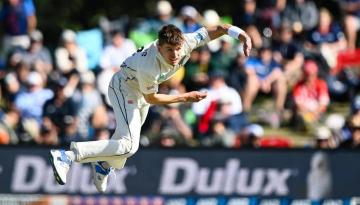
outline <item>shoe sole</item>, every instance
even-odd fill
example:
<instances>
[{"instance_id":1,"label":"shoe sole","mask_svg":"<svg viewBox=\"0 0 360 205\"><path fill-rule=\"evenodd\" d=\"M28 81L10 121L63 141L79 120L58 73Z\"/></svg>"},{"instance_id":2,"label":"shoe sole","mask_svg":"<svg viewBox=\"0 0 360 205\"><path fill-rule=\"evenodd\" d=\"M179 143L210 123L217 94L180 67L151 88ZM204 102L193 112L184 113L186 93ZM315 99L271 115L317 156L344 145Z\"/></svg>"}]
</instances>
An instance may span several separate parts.
<instances>
[{"instance_id":1,"label":"shoe sole","mask_svg":"<svg viewBox=\"0 0 360 205\"><path fill-rule=\"evenodd\" d=\"M65 185L65 184L61 179L58 173L54 164L54 156L52 155L52 151L50 151L49 158L50 163L52 166L53 171L55 179L57 182L58 183L61 185Z\"/></svg>"}]
</instances>

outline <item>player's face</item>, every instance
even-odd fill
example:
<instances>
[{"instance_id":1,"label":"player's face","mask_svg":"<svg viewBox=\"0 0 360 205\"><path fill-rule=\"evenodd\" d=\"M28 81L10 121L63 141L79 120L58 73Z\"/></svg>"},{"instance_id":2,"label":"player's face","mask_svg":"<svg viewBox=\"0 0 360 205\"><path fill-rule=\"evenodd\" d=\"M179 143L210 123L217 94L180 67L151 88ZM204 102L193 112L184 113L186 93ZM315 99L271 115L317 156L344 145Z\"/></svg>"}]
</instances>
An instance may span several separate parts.
<instances>
[{"instance_id":1,"label":"player's face","mask_svg":"<svg viewBox=\"0 0 360 205\"><path fill-rule=\"evenodd\" d=\"M181 51L182 45L171 45L166 43L162 45L160 45L159 44L158 49L161 55L164 57L165 61L171 65L177 65L179 62L181 58Z\"/></svg>"}]
</instances>

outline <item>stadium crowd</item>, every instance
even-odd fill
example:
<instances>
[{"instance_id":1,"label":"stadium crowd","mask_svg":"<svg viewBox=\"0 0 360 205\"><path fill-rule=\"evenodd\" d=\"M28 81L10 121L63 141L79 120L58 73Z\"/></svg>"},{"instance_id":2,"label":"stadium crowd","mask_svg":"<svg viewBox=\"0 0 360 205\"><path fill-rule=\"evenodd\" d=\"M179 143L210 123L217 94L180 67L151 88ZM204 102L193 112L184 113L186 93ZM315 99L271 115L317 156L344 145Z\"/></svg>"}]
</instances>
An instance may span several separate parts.
<instances>
[{"instance_id":1,"label":"stadium crowd","mask_svg":"<svg viewBox=\"0 0 360 205\"><path fill-rule=\"evenodd\" d=\"M338 0L338 5L342 12L340 18L336 18L328 8L319 7L311 0L284 0L268 1L240 0L240 9L236 14L220 17L216 10L210 9L199 11L191 5L185 5L176 11L167 0L158 1L153 15L138 19L130 26L103 18L99 21L99 28L89 31L74 31L66 27L59 36L59 46L51 52L43 42L46 36L37 25L36 10L33 0L5 0L1 6L0 17L2 41L0 79L0 144L29 144L59 146L67 145L72 141L100 140L110 138L116 126L114 114L107 98L107 86L113 74L118 71L124 59L134 53L138 48L155 39L158 31L164 24L174 24L186 33L195 31L203 26L214 26L222 22L230 22L244 29L252 38L254 47L249 58L243 56L242 43L225 36L193 51L187 64L172 79L160 85L160 93L179 93L192 90L207 90L208 97L197 104L173 104L165 106L152 106L142 130L141 145L155 147L172 147L177 146L246 148L269 147L294 147L291 138L268 137L263 129L280 129L286 127L304 136L311 136L313 143L307 146L325 149L360 147L360 108L359 77L360 53L357 35L360 25L360 0ZM330 112L328 107L339 100L351 108L347 113ZM271 102L271 106L266 109L266 102Z\"/></svg>"}]
</instances>

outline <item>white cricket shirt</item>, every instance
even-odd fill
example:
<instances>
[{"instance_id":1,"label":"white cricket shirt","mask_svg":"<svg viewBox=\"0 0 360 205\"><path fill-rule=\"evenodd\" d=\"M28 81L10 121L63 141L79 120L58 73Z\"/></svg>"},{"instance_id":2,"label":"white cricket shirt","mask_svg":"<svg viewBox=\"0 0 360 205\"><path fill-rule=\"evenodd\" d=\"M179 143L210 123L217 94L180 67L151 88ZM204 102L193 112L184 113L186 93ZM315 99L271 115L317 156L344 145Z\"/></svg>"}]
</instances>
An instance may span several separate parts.
<instances>
[{"instance_id":1,"label":"white cricket shirt","mask_svg":"<svg viewBox=\"0 0 360 205\"><path fill-rule=\"evenodd\" d=\"M157 40L151 43L141 51L134 54L130 57L127 58L121 66L121 70L115 74L123 81L125 82L128 91L131 90L136 97L143 97L143 94L158 93L158 85L172 77L178 69L184 65L190 57L190 54L192 50L209 42L210 40L207 30L202 28L192 33L184 34L185 41L180 51L181 59L178 65L169 65L158 51L157 46Z\"/></svg>"}]
</instances>

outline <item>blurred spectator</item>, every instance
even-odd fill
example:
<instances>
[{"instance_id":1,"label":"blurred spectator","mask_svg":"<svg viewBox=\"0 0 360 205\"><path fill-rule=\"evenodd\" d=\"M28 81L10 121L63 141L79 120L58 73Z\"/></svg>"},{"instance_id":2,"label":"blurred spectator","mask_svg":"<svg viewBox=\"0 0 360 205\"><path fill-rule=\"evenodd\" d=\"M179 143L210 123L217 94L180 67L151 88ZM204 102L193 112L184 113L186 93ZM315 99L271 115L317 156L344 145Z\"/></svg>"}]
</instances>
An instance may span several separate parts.
<instances>
[{"instance_id":1,"label":"blurred spectator","mask_svg":"<svg viewBox=\"0 0 360 205\"><path fill-rule=\"evenodd\" d=\"M21 85L15 72L10 72L5 76L3 84L1 88L2 89L1 94L1 105L3 108L7 108L11 107L11 106L15 100L16 94L21 90Z\"/></svg>"},{"instance_id":2,"label":"blurred spectator","mask_svg":"<svg viewBox=\"0 0 360 205\"><path fill-rule=\"evenodd\" d=\"M281 117L282 112L284 108L285 99L287 91L285 77L280 67L280 65L275 62L273 58L272 50L270 49L270 45L264 44L260 51L259 57L253 57L248 59L245 64L245 69L247 76L247 80L244 97L244 107L245 111L250 112L253 103L259 91L266 93L273 91L276 96L275 103L275 112L272 117L271 122L273 122L272 126L277 127L280 125Z\"/></svg>"},{"instance_id":3,"label":"blurred spectator","mask_svg":"<svg viewBox=\"0 0 360 205\"><path fill-rule=\"evenodd\" d=\"M203 91L207 92L208 96L203 100L192 105L192 109L195 114L201 118L198 125L198 130L199 134L204 134L208 132L211 127L209 127L209 123L215 118L220 119L225 123L226 128L230 129L236 133L240 131L243 127L247 125L247 120L246 116L242 112L242 101L240 96L238 92L233 88L227 85L225 81L225 76L223 72L219 71L214 71L210 73L210 84L208 89L204 89Z\"/></svg>"},{"instance_id":4,"label":"blurred spectator","mask_svg":"<svg viewBox=\"0 0 360 205\"><path fill-rule=\"evenodd\" d=\"M125 38L124 33L118 30L112 32L112 40L111 44L105 47L102 54L100 58L100 66L102 70L98 77L98 87L100 91L103 95L107 96L107 91L111 78L113 74L121 69L121 65L125 59L137 51L134 43L129 39Z\"/></svg>"},{"instance_id":5,"label":"blurred spectator","mask_svg":"<svg viewBox=\"0 0 360 205\"><path fill-rule=\"evenodd\" d=\"M348 130L347 130L345 117L343 115L336 113L330 113L326 118L324 125L331 131L333 143L333 147L338 147L341 142L344 141L347 134L346 134Z\"/></svg>"},{"instance_id":6,"label":"blurred spectator","mask_svg":"<svg viewBox=\"0 0 360 205\"><path fill-rule=\"evenodd\" d=\"M8 52L14 48L19 47L23 49L27 49L29 45L29 39L27 34L32 31L36 28L37 22L35 11L35 6L32 0L5 0L2 4L0 12L0 23L3 25L0 27L4 34L2 38L2 57L7 56Z\"/></svg>"},{"instance_id":7,"label":"blurred spectator","mask_svg":"<svg viewBox=\"0 0 360 205\"><path fill-rule=\"evenodd\" d=\"M210 73L210 84L208 89L204 89L208 94L207 98L199 102L195 103L193 103L193 108L194 112L198 115L201 115L205 113L212 101L228 100L230 102L231 106L230 105L229 115L234 115L238 114L242 112L242 105L241 98L237 91L233 88L228 86L225 81L225 74L221 71L214 71Z\"/></svg>"},{"instance_id":8,"label":"blurred spectator","mask_svg":"<svg viewBox=\"0 0 360 205\"><path fill-rule=\"evenodd\" d=\"M279 39L274 41L273 47L274 53L274 58L279 64L283 65L284 74L287 81L287 84L291 87L300 79L301 75L301 66L303 65L304 59L301 48L293 38L293 32L290 25L283 24L280 30L280 34Z\"/></svg>"},{"instance_id":9,"label":"blurred spectator","mask_svg":"<svg viewBox=\"0 0 360 205\"><path fill-rule=\"evenodd\" d=\"M325 8L320 9L319 20L317 27L310 31L305 47L314 55L319 54L326 60L327 65L331 68L335 68L337 56L339 51L346 49L346 42L345 37L341 28L333 19L332 14Z\"/></svg>"},{"instance_id":10,"label":"blurred spectator","mask_svg":"<svg viewBox=\"0 0 360 205\"><path fill-rule=\"evenodd\" d=\"M64 144L69 143L74 140L81 140L77 133L78 121L77 115L78 113L78 106L72 98L66 97L65 92L65 87L67 84L67 79L62 77L56 81L55 89L55 93L54 97L46 102L43 109L43 120L51 125L48 125L57 131L60 138L60 143Z\"/></svg>"},{"instance_id":11,"label":"blurred spectator","mask_svg":"<svg viewBox=\"0 0 360 205\"><path fill-rule=\"evenodd\" d=\"M330 149L335 148L335 146L334 142L332 138L332 134L329 128L328 128L324 126L319 126L321 127L317 127L315 133L316 142L315 147L319 149Z\"/></svg>"},{"instance_id":12,"label":"blurred spectator","mask_svg":"<svg viewBox=\"0 0 360 205\"><path fill-rule=\"evenodd\" d=\"M135 44L129 39L125 38L124 33L118 30L111 32L112 36L112 43L104 48L100 61L100 67L105 70L106 69L110 69L114 71L112 72L118 72L116 71L120 70L120 66L126 58L132 55L136 50Z\"/></svg>"},{"instance_id":13,"label":"blurred spectator","mask_svg":"<svg viewBox=\"0 0 360 205\"><path fill-rule=\"evenodd\" d=\"M259 25L261 25L261 21L259 17L260 14L255 0L244 0L240 2L241 8L237 9L236 8L236 12L233 16L234 21L235 25L239 25L242 28L251 36L254 48L260 48L262 44L261 29L263 28Z\"/></svg>"},{"instance_id":14,"label":"blurred spectator","mask_svg":"<svg viewBox=\"0 0 360 205\"><path fill-rule=\"evenodd\" d=\"M95 83L95 75L91 71L87 71L82 73L80 77L80 89L77 95L79 95L79 101L78 120L79 118L78 129L79 135L85 140L92 140L94 137L94 130L90 129L92 128L91 117L98 109L102 109L103 105L100 92L96 90ZM103 122L99 122L105 118L99 117L96 123L100 124ZM102 113L105 114L107 113Z\"/></svg>"},{"instance_id":15,"label":"blurred spectator","mask_svg":"<svg viewBox=\"0 0 360 205\"><path fill-rule=\"evenodd\" d=\"M85 71L88 70L88 64L86 56L85 50L79 47L76 42L76 33L71 30L67 29L62 32L61 37L61 44L55 51L55 57L57 69L63 74L67 75L71 75L74 71L80 73Z\"/></svg>"},{"instance_id":16,"label":"blurred spectator","mask_svg":"<svg viewBox=\"0 0 360 205\"><path fill-rule=\"evenodd\" d=\"M230 86L235 88L240 94L243 99L244 97L244 92L246 84L246 74L244 64L245 66L246 59L245 55L242 54L242 51L238 51L237 55L233 61L230 67L229 72L231 73L228 77L228 81Z\"/></svg>"},{"instance_id":17,"label":"blurred spectator","mask_svg":"<svg viewBox=\"0 0 360 205\"><path fill-rule=\"evenodd\" d=\"M9 108L0 118L0 144L18 144L19 140L17 130L18 126L20 123L20 115L19 111L14 108Z\"/></svg>"},{"instance_id":18,"label":"blurred spectator","mask_svg":"<svg viewBox=\"0 0 360 205\"><path fill-rule=\"evenodd\" d=\"M210 68L210 64L211 54L209 48L205 46L203 46L192 51L189 61L186 64L185 75L183 81L184 85L185 85L187 90L198 90L204 87L205 87L208 82L208 76L207 74Z\"/></svg>"},{"instance_id":19,"label":"blurred spectator","mask_svg":"<svg viewBox=\"0 0 360 205\"><path fill-rule=\"evenodd\" d=\"M203 17L201 23L201 25L208 27L214 27L220 24L221 22L220 16L219 15L215 10L211 9L208 9L203 12ZM219 39L214 39L208 43L207 46L210 50L213 54L213 52L217 52L220 49L221 45L221 40Z\"/></svg>"},{"instance_id":20,"label":"blurred spectator","mask_svg":"<svg viewBox=\"0 0 360 205\"><path fill-rule=\"evenodd\" d=\"M43 34L38 30L36 30L29 33L30 40L30 44L29 48L25 51L23 59L28 64L35 70L41 74L45 81L46 83L46 78L48 74L52 71L53 67L53 64L51 55L49 51L43 44Z\"/></svg>"},{"instance_id":21,"label":"blurred spectator","mask_svg":"<svg viewBox=\"0 0 360 205\"><path fill-rule=\"evenodd\" d=\"M308 0L291 0L289 1L288 1L284 11L283 11L281 15L283 25L284 23L292 26L292 31L296 34L305 33L312 29L317 25L319 16L319 13L314 1Z\"/></svg>"},{"instance_id":22,"label":"blurred spectator","mask_svg":"<svg viewBox=\"0 0 360 205\"><path fill-rule=\"evenodd\" d=\"M272 1L257 1L257 7L259 10L259 17L263 28L269 27L271 30L276 29L280 27L281 21L280 14L285 8L287 0L274 0Z\"/></svg>"},{"instance_id":23,"label":"blurred spectator","mask_svg":"<svg viewBox=\"0 0 360 205\"><path fill-rule=\"evenodd\" d=\"M345 30L347 38L347 46L349 49L353 49L357 48L357 43L356 45L357 39L357 34L360 28L360 0L343 0L341 6L345 13Z\"/></svg>"},{"instance_id":24,"label":"blurred spectator","mask_svg":"<svg viewBox=\"0 0 360 205\"><path fill-rule=\"evenodd\" d=\"M244 129L238 134L234 148L256 148L260 146L259 143L260 139L264 136L264 131L263 127L257 124L251 124Z\"/></svg>"},{"instance_id":25,"label":"blurred spectator","mask_svg":"<svg viewBox=\"0 0 360 205\"><path fill-rule=\"evenodd\" d=\"M42 76L36 71L33 71L28 74L26 85L27 85L27 90L19 93L16 97L15 101L15 105L19 111L21 116L22 120L36 120L39 129L40 127L43 109L43 105L44 105L46 101L52 98L54 94L50 89L44 88L44 81Z\"/></svg>"},{"instance_id":26,"label":"blurred spectator","mask_svg":"<svg viewBox=\"0 0 360 205\"><path fill-rule=\"evenodd\" d=\"M42 125L40 129L40 133L38 138L36 142L38 145L51 146L55 146L59 145L59 139L57 135L57 132L53 130L49 127L45 126L47 125Z\"/></svg>"},{"instance_id":27,"label":"blurred spectator","mask_svg":"<svg viewBox=\"0 0 360 205\"><path fill-rule=\"evenodd\" d=\"M181 32L188 33L194 32L197 30L201 28L201 26L198 21L199 19L199 14L195 7L188 5L186 5L182 7L180 11L180 18L182 21L182 26L178 27L183 31Z\"/></svg>"},{"instance_id":28,"label":"blurred spectator","mask_svg":"<svg viewBox=\"0 0 360 205\"><path fill-rule=\"evenodd\" d=\"M220 49L216 52L212 54L210 61L210 65L211 71L214 71L219 70L225 74L227 76L225 76L226 78L229 74L229 69L233 60L236 56L236 51L233 47L233 45L232 38L226 35L223 36L219 38L221 45Z\"/></svg>"},{"instance_id":29,"label":"blurred spectator","mask_svg":"<svg viewBox=\"0 0 360 205\"><path fill-rule=\"evenodd\" d=\"M316 125L325 113L330 102L329 94L326 82L323 80L318 78L318 65L313 61L309 60L305 62L303 72L303 79L294 86L293 92L293 96L295 103L295 109L294 113L296 126L301 126L297 128L304 130L311 131Z\"/></svg>"},{"instance_id":30,"label":"blurred spectator","mask_svg":"<svg viewBox=\"0 0 360 205\"><path fill-rule=\"evenodd\" d=\"M218 115L219 116L215 116L210 120L209 129L205 135L204 137L200 138L200 143L202 146L209 147L233 147L235 143L236 139L236 134L233 130L226 126L226 125L222 116Z\"/></svg>"},{"instance_id":31,"label":"blurred spectator","mask_svg":"<svg viewBox=\"0 0 360 205\"><path fill-rule=\"evenodd\" d=\"M353 116L349 119L349 123L348 124L351 138L346 140L342 143L340 145L341 148L354 149L359 149L360 147L360 117L358 116Z\"/></svg>"},{"instance_id":32,"label":"blurred spectator","mask_svg":"<svg viewBox=\"0 0 360 205\"><path fill-rule=\"evenodd\" d=\"M155 17L151 18L147 18L141 22L139 24L136 28L137 31L145 33L156 36L158 31L160 30L163 25L172 24L180 28L181 28L181 23L178 19L173 16L173 10L172 6L170 2L166 0L161 0L156 3L155 13Z\"/></svg>"}]
</instances>

